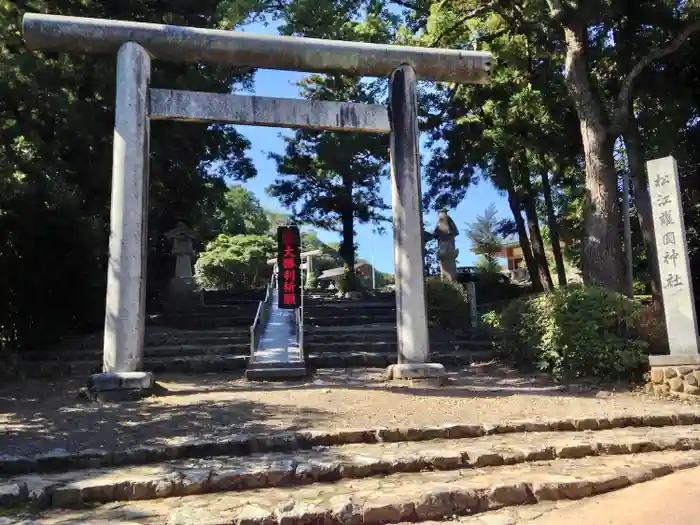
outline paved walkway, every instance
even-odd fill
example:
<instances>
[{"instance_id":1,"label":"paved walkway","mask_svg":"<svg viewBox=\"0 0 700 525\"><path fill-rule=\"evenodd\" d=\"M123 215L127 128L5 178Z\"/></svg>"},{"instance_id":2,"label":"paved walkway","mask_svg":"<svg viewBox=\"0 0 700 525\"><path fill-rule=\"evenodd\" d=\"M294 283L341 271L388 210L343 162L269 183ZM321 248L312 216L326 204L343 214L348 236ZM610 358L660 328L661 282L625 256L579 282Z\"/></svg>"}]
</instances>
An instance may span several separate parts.
<instances>
[{"instance_id":1,"label":"paved walkway","mask_svg":"<svg viewBox=\"0 0 700 525\"><path fill-rule=\"evenodd\" d=\"M520 521L529 525L667 525L675 524L692 525L700 525L700 467L670 475L666 477L630 487L619 491L574 503L545 514L533 520Z\"/></svg>"}]
</instances>

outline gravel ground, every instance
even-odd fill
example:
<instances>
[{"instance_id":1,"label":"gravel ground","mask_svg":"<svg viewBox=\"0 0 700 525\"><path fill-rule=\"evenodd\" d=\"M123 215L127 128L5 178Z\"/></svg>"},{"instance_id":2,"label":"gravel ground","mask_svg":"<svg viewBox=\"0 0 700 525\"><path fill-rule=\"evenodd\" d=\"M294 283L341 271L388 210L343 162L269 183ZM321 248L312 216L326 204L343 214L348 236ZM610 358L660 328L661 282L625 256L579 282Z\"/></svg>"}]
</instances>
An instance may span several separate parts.
<instances>
[{"instance_id":1,"label":"gravel ground","mask_svg":"<svg viewBox=\"0 0 700 525\"><path fill-rule=\"evenodd\" d=\"M548 419L605 415L642 414L657 412L688 412L689 406L676 402L659 400L637 393L604 391L554 385L541 377L523 375L494 364L484 364L452 372L450 385L440 388L415 388L387 385L382 379L380 370L328 370L303 383L248 383L238 375L158 376L163 394L134 403L99 405L78 400L76 394L83 381L29 381L1 385L0 391L0 454L34 454L56 449L72 451L88 448L120 449L136 445L174 443L194 438L227 436L239 432L262 432L285 429L375 427L379 426L434 425L449 423L487 423L526 419Z\"/></svg>"}]
</instances>

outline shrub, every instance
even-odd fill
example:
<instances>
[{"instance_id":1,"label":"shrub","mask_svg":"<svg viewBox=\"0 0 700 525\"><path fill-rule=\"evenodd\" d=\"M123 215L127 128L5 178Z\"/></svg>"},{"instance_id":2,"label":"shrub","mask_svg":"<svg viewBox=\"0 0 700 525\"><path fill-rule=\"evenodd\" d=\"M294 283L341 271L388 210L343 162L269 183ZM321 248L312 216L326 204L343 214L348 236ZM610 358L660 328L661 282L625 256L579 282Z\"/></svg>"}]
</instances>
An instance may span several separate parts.
<instances>
[{"instance_id":1,"label":"shrub","mask_svg":"<svg viewBox=\"0 0 700 525\"><path fill-rule=\"evenodd\" d=\"M646 305L642 303L638 326L639 337L649 345L649 353L655 355L664 355L669 353L669 349L663 307L659 302L651 302L651 304Z\"/></svg>"},{"instance_id":2,"label":"shrub","mask_svg":"<svg viewBox=\"0 0 700 525\"><path fill-rule=\"evenodd\" d=\"M195 264L195 277L200 286L210 289L222 289L243 290L258 286L264 286L270 278L272 267L266 262L276 254L276 242L272 237L257 235L242 235L230 236L222 234L208 244L205 251L200 254Z\"/></svg>"},{"instance_id":3,"label":"shrub","mask_svg":"<svg viewBox=\"0 0 700 525\"><path fill-rule=\"evenodd\" d=\"M647 344L639 337L640 306L633 301L619 294L596 287L574 286L549 293L516 300L500 313L490 312L483 316L483 321L494 329L497 349L502 356L513 360L520 365L536 365L542 370L562 379L593 378L611 380L639 378L645 369Z\"/></svg>"},{"instance_id":4,"label":"shrub","mask_svg":"<svg viewBox=\"0 0 700 525\"><path fill-rule=\"evenodd\" d=\"M514 299L530 293L530 288L513 283L500 281L498 277L487 276L489 278L481 278L475 282L477 304L480 305L487 303Z\"/></svg>"},{"instance_id":5,"label":"shrub","mask_svg":"<svg viewBox=\"0 0 700 525\"><path fill-rule=\"evenodd\" d=\"M430 323L447 329L462 329L470 326L470 317L468 300L466 290L459 284L441 280L439 276L433 276L426 279L426 300L428 316Z\"/></svg>"},{"instance_id":6,"label":"shrub","mask_svg":"<svg viewBox=\"0 0 700 525\"><path fill-rule=\"evenodd\" d=\"M359 280L355 272L351 271L349 266L346 263L344 266L344 274L342 278L338 280L337 287L339 292L343 294L360 290L360 285Z\"/></svg>"}]
</instances>

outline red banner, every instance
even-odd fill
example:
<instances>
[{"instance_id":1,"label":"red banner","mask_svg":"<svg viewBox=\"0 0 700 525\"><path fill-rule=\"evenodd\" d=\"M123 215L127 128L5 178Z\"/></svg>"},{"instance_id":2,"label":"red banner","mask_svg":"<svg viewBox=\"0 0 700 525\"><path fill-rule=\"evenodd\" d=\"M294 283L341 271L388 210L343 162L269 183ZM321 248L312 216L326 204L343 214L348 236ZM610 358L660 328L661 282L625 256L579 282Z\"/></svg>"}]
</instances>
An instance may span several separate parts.
<instances>
[{"instance_id":1,"label":"red banner","mask_svg":"<svg viewBox=\"0 0 700 525\"><path fill-rule=\"evenodd\" d=\"M299 229L295 226L281 226L277 228L278 251L278 308L289 309L300 307L301 297L301 242Z\"/></svg>"}]
</instances>

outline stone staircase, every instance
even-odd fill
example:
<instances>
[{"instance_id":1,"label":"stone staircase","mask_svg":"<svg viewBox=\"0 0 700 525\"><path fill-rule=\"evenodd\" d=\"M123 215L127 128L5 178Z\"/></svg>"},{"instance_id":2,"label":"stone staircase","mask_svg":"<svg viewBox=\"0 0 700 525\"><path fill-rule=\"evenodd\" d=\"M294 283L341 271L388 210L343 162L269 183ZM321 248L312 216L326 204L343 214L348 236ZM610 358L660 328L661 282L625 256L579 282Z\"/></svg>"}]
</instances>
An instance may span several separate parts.
<instances>
[{"instance_id":1,"label":"stone staircase","mask_svg":"<svg viewBox=\"0 0 700 525\"><path fill-rule=\"evenodd\" d=\"M144 369L155 373L170 372L178 373L191 372L199 373L244 370L250 353L250 337L249 328L255 316L259 301L264 298L264 291L258 292L237 293L224 291L204 292L204 304L185 310L169 311L149 316L146 329L144 357ZM45 349L22 352L20 367L26 377L74 376L86 378L92 373L101 371L102 357L102 333L66 341L49 352Z\"/></svg>"},{"instance_id":2,"label":"stone staircase","mask_svg":"<svg viewBox=\"0 0 700 525\"><path fill-rule=\"evenodd\" d=\"M394 293L378 293L360 300L340 300L327 293L312 293L304 299L304 346L309 366L319 368L365 367L385 367L397 361L396 310ZM432 361L448 365L460 365L469 364L475 360L483 360L492 357L492 342L477 331L466 325L463 329L446 331L438 327L430 327L429 334Z\"/></svg>"},{"instance_id":3,"label":"stone staircase","mask_svg":"<svg viewBox=\"0 0 700 525\"><path fill-rule=\"evenodd\" d=\"M264 298L264 291L241 293L214 291L205 293L204 304L185 310L169 311L149 316L145 335L144 370L156 373L201 373L245 370L250 353L249 328L255 316L259 301ZM392 293L380 293L360 301L340 300L326 292L305 297L305 326L304 343L308 368L383 367L396 362L397 354L395 298ZM102 333L67 341L49 352L45 349L22 352L20 366L25 377L74 376L84 378L102 369ZM462 330L448 332L435 327L430 329L431 360L447 365L462 365L491 357L491 342L466 327Z\"/></svg>"},{"instance_id":4,"label":"stone staircase","mask_svg":"<svg viewBox=\"0 0 700 525\"><path fill-rule=\"evenodd\" d=\"M416 427L294 431L261 435L232 433L224 439L201 438L167 445L153 445L121 450L54 451L37 456L0 456L0 502L7 523L66 523L168 525L260 525L355 524L372 525L440 520L479 524L506 522L486 520L491 512L508 508L524 508L590 497L700 465L700 411L679 412L511 422L493 425L449 424L433 427ZM23 515L9 509L25 508Z\"/></svg>"}]
</instances>

